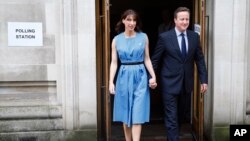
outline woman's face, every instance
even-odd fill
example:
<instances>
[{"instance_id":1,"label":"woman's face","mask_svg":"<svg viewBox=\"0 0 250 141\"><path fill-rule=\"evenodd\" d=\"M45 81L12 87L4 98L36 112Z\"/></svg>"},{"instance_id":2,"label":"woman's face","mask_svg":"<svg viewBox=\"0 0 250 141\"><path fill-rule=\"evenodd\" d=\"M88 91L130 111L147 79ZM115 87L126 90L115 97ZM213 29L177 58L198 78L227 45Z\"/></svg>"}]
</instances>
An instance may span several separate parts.
<instances>
[{"instance_id":1,"label":"woman's face","mask_svg":"<svg viewBox=\"0 0 250 141\"><path fill-rule=\"evenodd\" d=\"M124 19L122 21L125 27L125 31L134 31L134 30L136 26L136 20L134 15L129 15Z\"/></svg>"}]
</instances>

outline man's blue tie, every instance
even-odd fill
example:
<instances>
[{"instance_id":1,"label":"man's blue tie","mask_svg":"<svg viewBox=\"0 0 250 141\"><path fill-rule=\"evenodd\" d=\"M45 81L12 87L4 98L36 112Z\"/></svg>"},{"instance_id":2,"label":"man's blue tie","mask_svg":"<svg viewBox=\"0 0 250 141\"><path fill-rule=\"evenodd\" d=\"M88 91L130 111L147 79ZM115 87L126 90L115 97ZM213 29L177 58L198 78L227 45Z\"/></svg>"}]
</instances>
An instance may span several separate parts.
<instances>
[{"instance_id":1,"label":"man's blue tie","mask_svg":"<svg viewBox=\"0 0 250 141\"><path fill-rule=\"evenodd\" d=\"M185 37L184 33L179 34L182 36L181 45L182 59L185 60L187 54L186 51L186 45L184 35Z\"/></svg>"}]
</instances>

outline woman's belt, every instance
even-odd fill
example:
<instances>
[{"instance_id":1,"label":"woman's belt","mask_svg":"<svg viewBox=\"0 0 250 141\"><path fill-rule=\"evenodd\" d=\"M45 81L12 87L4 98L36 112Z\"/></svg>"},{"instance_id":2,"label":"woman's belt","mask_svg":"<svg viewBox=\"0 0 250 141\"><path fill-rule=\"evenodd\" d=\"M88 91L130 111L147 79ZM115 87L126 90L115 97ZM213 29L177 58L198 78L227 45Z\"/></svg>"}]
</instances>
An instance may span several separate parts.
<instances>
[{"instance_id":1,"label":"woman's belt","mask_svg":"<svg viewBox=\"0 0 250 141\"><path fill-rule=\"evenodd\" d=\"M135 65L144 64L144 61L140 61L142 62L126 62L120 64L122 65Z\"/></svg>"}]
</instances>

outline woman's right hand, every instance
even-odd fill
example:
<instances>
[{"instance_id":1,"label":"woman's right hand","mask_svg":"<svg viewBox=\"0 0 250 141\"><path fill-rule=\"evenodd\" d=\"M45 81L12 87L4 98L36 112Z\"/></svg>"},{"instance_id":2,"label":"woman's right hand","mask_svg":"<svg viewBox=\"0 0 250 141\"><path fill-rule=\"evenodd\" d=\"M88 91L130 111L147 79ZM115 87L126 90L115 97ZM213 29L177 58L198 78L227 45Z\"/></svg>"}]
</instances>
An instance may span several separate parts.
<instances>
[{"instance_id":1,"label":"woman's right hand","mask_svg":"<svg viewBox=\"0 0 250 141\"><path fill-rule=\"evenodd\" d=\"M115 94L115 85L112 83L110 83L109 86L109 90L110 94Z\"/></svg>"}]
</instances>

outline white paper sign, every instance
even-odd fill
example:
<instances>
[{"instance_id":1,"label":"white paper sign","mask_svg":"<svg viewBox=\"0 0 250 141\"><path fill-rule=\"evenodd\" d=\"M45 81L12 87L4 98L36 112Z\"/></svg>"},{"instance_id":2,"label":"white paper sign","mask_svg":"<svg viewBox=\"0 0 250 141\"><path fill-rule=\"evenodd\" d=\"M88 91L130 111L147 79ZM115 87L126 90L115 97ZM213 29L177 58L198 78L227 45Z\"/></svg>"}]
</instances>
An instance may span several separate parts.
<instances>
[{"instance_id":1,"label":"white paper sign","mask_svg":"<svg viewBox=\"0 0 250 141\"><path fill-rule=\"evenodd\" d=\"M194 31L198 33L200 36L201 26L198 24L194 24Z\"/></svg>"},{"instance_id":2,"label":"white paper sign","mask_svg":"<svg viewBox=\"0 0 250 141\"><path fill-rule=\"evenodd\" d=\"M42 23L34 22L8 22L8 46L43 46L43 36L42 27Z\"/></svg>"}]
</instances>

